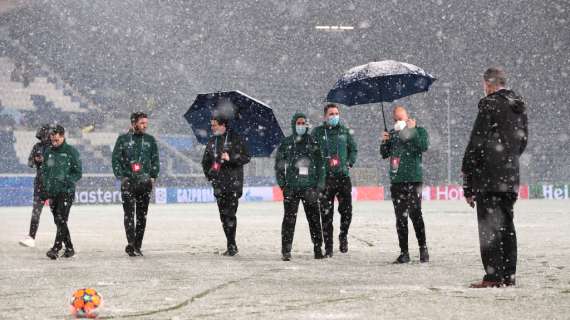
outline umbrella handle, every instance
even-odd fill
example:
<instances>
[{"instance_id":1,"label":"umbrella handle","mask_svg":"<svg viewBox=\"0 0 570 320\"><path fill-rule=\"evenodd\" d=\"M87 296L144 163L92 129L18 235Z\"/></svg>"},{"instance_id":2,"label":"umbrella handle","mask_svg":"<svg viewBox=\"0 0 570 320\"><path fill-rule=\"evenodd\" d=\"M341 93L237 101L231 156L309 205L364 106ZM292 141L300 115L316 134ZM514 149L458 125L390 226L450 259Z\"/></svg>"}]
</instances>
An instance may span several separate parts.
<instances>
[{"instance_id":1,"label":"umbrella handle","mask_svg":"<svg viewBox=\"0 0 570 320\"><path fill-rule=\"evenodd\" d=\"M381 105L383 119L384 127L384 132L388 132L387 128L386 119L385 120L384 106L382 102Z\"/></svg>"}]
</instances>

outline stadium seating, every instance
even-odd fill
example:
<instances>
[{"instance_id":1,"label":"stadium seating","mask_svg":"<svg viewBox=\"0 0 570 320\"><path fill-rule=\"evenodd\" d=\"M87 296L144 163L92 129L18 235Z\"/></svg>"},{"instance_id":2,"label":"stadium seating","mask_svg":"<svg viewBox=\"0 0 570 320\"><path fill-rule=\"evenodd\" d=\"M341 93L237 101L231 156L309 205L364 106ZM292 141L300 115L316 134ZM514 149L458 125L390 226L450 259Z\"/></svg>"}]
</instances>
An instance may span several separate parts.
<instances>
[{"instance_id":1,"label":"stadium seating","mask_svg":"<svg viewBox=\"0 0 570 320\"><path fill-rule=\"evenodd\" d=\"M33 111L37 110L31 99L31 95L41 96L45 97L45 102L52 102L59 111L68 112L73 112L82 113L88 111L80 106L79 102L74 102L70 96L66 96L61 90L56 89L52 83L49 83L47 78L43 77L36 77L26 88L21 82L10 81L10 74L14 68L14 64L11 59L4 57L0 57L0 98L2 106L24 111Z\"/></svg>"},{"instance_id":2,"label":"stadium seating","mask_svg":"<svg viewBox=\"0 0 570 320\"><path fill-rule=\"evenodd\" d=\"M15 110L2 112L11 114L18 129L31 131L56 109L59 122L78 123L92 111L90 104L99 104L102 109L95 114L105 117L93 132L118 132L125 128L127 114L153 100L151 129L165 146L166 167L165 174L200 172L175 159L187 158L197 165L203 149L196 143L189 150L168 136L192 134L182 116L197 93L236 89L244 91L272 106L285 133L290 134L290 115L296 111L305 111L316 126L321 120L324 97L339 75L350 67L373 60L396 59L420 65L439 79L428 93L398 102L410 107L419 124L428 128L432 145L424 157L425 183L459 183L461 159L476 113L477 102L481 95L479 79L482 71L492 61L511 69L512 87L528 99L531 119L531 140L523 166L522 174L524 183L568 181L567 156L559 151L568 149L568 133L561 132L570 120L566 105L567 88L561 84L567 77L567 59L562 59L561 49L543 43L542 31L560 35L560 21L553 20L548 10L537 10L535 19L529 20L523 41L502 42L501 46L492 45L493 24L482 24L483 32L465 29L460 33L442 30L421 17L441 17L440 6L422 5L413 9L413 24L408 11L391 11L391 2L364 1L348 12L330 11L328 18L317 7L308 6L297 20L286 14L275 14L272 2L261 2L254 7L238 3L232 5L234 16L239 22L222 31L215 28L200 30L196 26L207 25L228 6L223 0L212 0L205 7L182 1L174 5L147 4L148 10L143 12L121 9L104 12L85 10L82 2L34 3L3 14L0 32L0 73L8 80L16 58L23 57L37 65L28 89L21 83L1 83L0 101ZM360 153L355 170L376 170L386 179L386 162L379 159L378 140L383 127L377 108L361 106L342 110L342 119L354 130ZM314 28L318 16L326 21L339 19L359 26L352 32L317 32ZM110 146L105 146L104 137L84 138L86 149L98 158L108 156ZM273 159L257 159L246 169L248 175L270 175ZM476 8L485 11L485 2L459 2L449 9L451 17ZM373 23L361 20L372 6L390 12ZM520 38L520 28L515 24L505 24L503 32ZM174 20L157 21L153 8ZM508 16L516 16L516 9L505 8ZM69 19L61 19L63 3ZM552 62L540 64L536 57ZM542 123L548 123L549 129L540 128ZM371 185L386 181L370 180ZM144 36L135 30L149 31ZM115 32L132 29L134 33ZM159 29L161 37L152 36ZM99 171L101 163L92 166ZM393 104L387 104L387 113Z\"/></svg>"}]
</instances>

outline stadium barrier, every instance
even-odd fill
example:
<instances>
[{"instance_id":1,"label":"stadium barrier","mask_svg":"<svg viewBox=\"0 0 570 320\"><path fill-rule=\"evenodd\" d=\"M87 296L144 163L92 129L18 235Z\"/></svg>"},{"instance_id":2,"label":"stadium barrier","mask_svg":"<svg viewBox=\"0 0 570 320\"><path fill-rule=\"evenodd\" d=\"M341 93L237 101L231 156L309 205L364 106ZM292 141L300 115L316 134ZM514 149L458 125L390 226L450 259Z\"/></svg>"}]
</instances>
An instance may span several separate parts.
<instances>
[{"instance_id":1,"label":"stadium barrier","mask_svg":"<svg viewBox=\"0 0 570 320\"><path fill-rule=\"evenodd\" d=\"M86 177L76 187L75 204L87 205L92 204L121 204L120 182L111 177ZM155 189L151 198L151 202L161 204L207 203L215 201L212 188L207 185L190 187L181 185L167 186L159 184ZM23 177L0 177L0 206L31 206L33 195L33 177L27 176ZM537 185L521 185L519 192L519 199L536 199L557 200L570 199L570 184L541 184ZM422 196L425 201L460 200L464 199L463 191L460 185L441 185L439 186L424 186L422 190ZM283 195L279 187L273 186L249 186L244 188L242 201L252 202L261 201L283 201ZM354 201L374 201L391 200L388 186L358 186L353 188L352 196ZM181 180L176 184L184 184Z\"/></svg>"}]
</instances>

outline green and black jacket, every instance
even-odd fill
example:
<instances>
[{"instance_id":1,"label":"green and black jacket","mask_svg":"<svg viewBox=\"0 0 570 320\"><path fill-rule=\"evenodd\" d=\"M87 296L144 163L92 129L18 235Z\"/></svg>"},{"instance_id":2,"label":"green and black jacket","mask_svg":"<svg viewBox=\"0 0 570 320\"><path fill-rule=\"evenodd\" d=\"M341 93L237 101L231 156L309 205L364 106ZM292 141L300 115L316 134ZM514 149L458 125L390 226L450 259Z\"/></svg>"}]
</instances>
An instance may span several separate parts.
<instances>
[{"instance_id":1,"label":"green and black jacket","mask_svg":"<svg viewBox=\"0 0 570 320\"><path fill-rule=\"evenodd\" d=\"M75 193L75 183L80 180L82 176L82 165L79 153L76 149L65 142L58 147L51 147L46 149L44 155L44 163L41 167L43 179L44 194L43 195L44 198L53 198L62 193L71 194Z\"/></svg>"},{"instance_id":2,"label":"green and black jacket","mask_svg":"<svg viewBox=\"0 0 570 320\"><path fill-rule=\"evenodd\" d=\"M390 158L399 158L399 165L397 169L390 168L390 177L391 183L419 182L423 182L422 159L422 153L428 150L429 144L429 140L427 132L424 128L420 127L414 128L406 128L400 131L390 130L390 139L386 142L381 144L381 155L383 159Z\"/></svg>"},{"instance_id":3,"label":"green and black jacket","mask_svg":"<svg viewBox=\"0 0 570 320\"><path fill-rule=\"evenodd\" d=\"M303 113L297 113L292 117L291 124L293 134L283 139L281 144L278 149L275 164L275 172L278 185L282 188L288 188L296 190L310 188L324 188L325 180L325 174L324 159L319 146L317 142L308 132L302 135L297 134L295 128L295 124L298 118L307 118ZM307 168L307 174L300 174L300 168Z\"/></svg>"},{"instance_id":4,"label":"green and black jacket","mask_svg":"<svg viewBox=\"0 0 570 320\"><path fill-rule=\"evenodd\" d=\"M150 178L157 178L160 171L160 165L158 147L155 138L151 135L134 133L132 131L121 135L117 138L112 155L112 164L114 175L119 179L125 177L131 179L133 183L146 181ZM142 166L139 172L133 172L132 167L133 163L140 163Z\"/></svg>"},{"instance_id":5,"label":"green and black jacket","mask_svg":"<svg viewBox=\"0 0 570 320\"><path fill-rule=\"evenodd\" d=\"M350 176L349 170L355 163L357 159L357 145L349 129L341 124L333 127L325 123L324 124L316 128L312 131L312 135L319 145L324 157L326 174L327 177L331 176L336 177ZM335 154L340 159L340 165L331 168L329 161Z\"/></svg>"}]
</instances>

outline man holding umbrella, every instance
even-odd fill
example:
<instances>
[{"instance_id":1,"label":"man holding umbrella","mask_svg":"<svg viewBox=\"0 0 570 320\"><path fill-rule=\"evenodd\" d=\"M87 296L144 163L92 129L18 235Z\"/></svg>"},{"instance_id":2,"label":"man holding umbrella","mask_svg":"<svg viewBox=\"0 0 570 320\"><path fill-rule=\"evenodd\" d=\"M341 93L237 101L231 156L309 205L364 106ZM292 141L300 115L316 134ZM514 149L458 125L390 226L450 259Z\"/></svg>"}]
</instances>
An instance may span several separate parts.
<instances>
[{"instance_id":1,"label":"man holding umbrella","mask_svg":"<svg viewBox=\"0 0 570 320\"><path fill-rule=\"evenodd\" d=\"M427 132L424 128L416 126L416 121L409 118L406 109L402 106L396 106L393 112L393 117L395 122L394 129L389 132L384 131L380 150L383 159L390 158L390 166L391 194L396 216L396 226L401 253L394 263L410 263L408 247L408 216L412 221L420 251L420 262L429 262L429 256L426 241L425 228L421 208L422 184L422 153L427 151L429 142Z\"/></svg>"},{"instance_id":2,"label":"man holding umbrella","mask_svg":"<svg viewBox=\"0 0 570 320\"><path fill-rule=\"evenodd\" d=\"M308 133L307 117L302 113L295 113L292 118L291 123L293 134L283 140L278 150L275 163L275 167L277 182L284 194L284 214L281 233L282 237L282 260L287 261L291 260L291 251L295 226L299 204L302 200L309 226L310 233L314 248L314 259L322 259L322 233L319 206L319 189L324 189L325 176L323 158L318 143Z\"/></svg>"},{"instance_id":3,"label":"man holding umbrella","mask_svg":"<svg viewBox=\"0 0 570 320\"><path fill-rule=\"evenodd\" d=\"M341 216L339 240L339 248L342 253L348 252L348 233L352 218L352 185L350 177L349 170L355 163L357 158L357 145L349 129L340 123L340 116L339 107L335 104L330 103L324 107L324 123L313 130L312 135L319 144L325 159L325 171L326 179L325 188L321 196L321 214L323 229L323 234L325 245L325 256L329 257L333 257L333 227L334 199L337 198L339 202L338 210Z\"/></svg>"},{"instance_id":4,"label":"man holding umbrella","mask_svg":"<svg viewBox=\"0 0 570 320\"><path fill-rule=\"evenodd\" d=\"M514 286L516 281L517 247L517 239L513 220L514 216L513 206L518 196L519 178L519 159L527 146L528 136L528 121L525 102L511 90L506 89L506 74L501 68L489 68L483 75L483 83L486 96L479 101L478 113L463 160L462 167L464 182L464 194L468 204L474 208L476 203L481 256L485 272L483 280L471 285L472 288Z\"/></svg>"},{"instance_id":5,"label":"man holding umbrella","mask_svg":"<svg viewBox=\"0 0 570 320\"><path fill-rule=\"evenodd\" d=\"M222 254L225 256L235 256L238 252L236 241L237 218L236 217L239 199L242 195L244 174L243 166L250 161L250 155L245 143L240 135L232 130L228 130L229 121L227 117L213 114L210 122L213 135L208 141L202 161L202 165L205 176L212 184L220 215L220 218L227 241L227 250Z\"/></svg>"}]
</instances>

